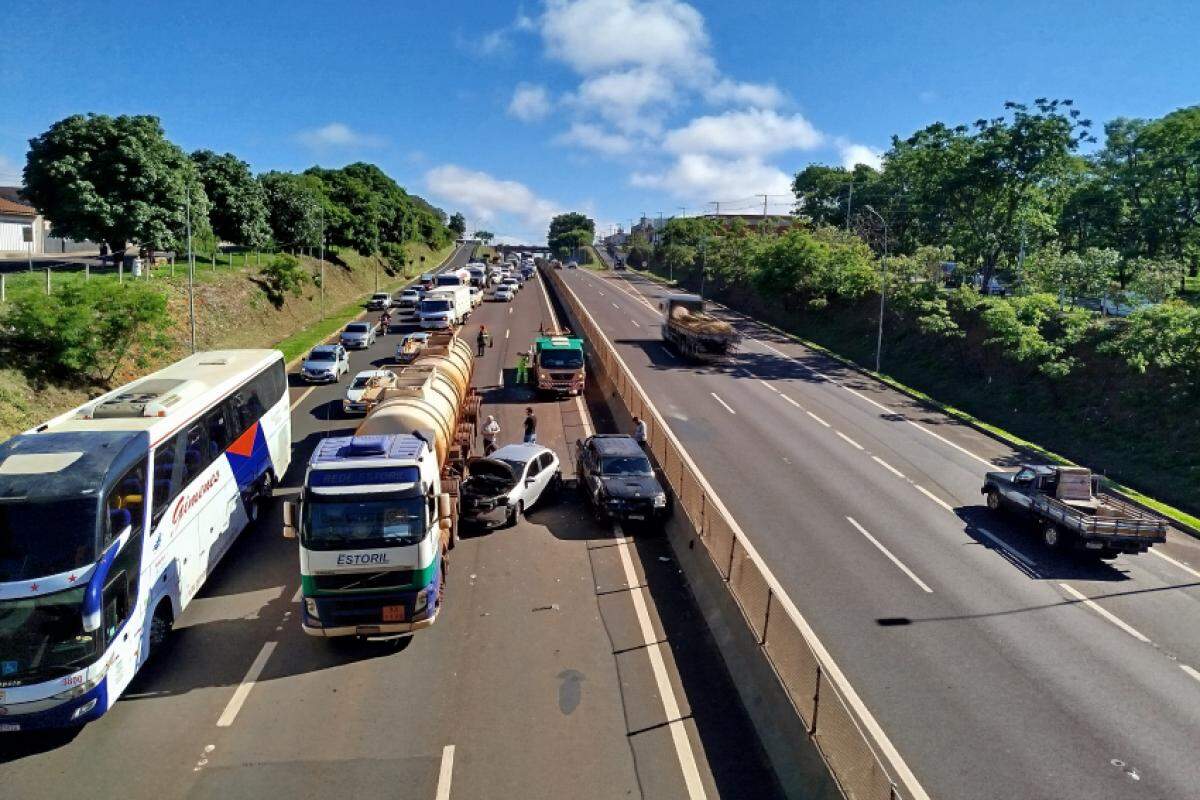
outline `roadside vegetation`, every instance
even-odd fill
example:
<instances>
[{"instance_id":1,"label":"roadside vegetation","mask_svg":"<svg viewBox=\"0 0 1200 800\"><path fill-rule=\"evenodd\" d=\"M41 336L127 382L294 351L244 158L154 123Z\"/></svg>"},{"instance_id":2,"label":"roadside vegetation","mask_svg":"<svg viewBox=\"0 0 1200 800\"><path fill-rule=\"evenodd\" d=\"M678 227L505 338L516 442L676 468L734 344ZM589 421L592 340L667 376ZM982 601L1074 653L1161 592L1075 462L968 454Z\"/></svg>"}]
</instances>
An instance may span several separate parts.
<instances>
[{"instance_id":1,"label":"roadside vegetation","mask_svg":"<svg viewBox=\"0 0 1200 800\"><path fill-rule=\"evenodd\" d=\"M670 219L654 244L635 238L626 251L630 267L650 269L869 366L874 363L881 285L886 291L882 370L907 385L1183 509L1200 510L1200 423L1195 412L1200 396L1200 310L1187 301L1200 264L1200 107L1151 121L1118 120L1106 126L1106 147L1088 158L1075 154L1091 128L1067 102L1039 101L1033 109L1013 105L1006 116L954 128L936 124L892 145L880 171L811 166L797 175L795 189L802 214L795 223L763 225L698 218ZM1099 311L1106 298L1110 310L1120 302L1122 317L1103 317ZM846 216L851 181L855 211Z\"/></svg>"}]
</instances>

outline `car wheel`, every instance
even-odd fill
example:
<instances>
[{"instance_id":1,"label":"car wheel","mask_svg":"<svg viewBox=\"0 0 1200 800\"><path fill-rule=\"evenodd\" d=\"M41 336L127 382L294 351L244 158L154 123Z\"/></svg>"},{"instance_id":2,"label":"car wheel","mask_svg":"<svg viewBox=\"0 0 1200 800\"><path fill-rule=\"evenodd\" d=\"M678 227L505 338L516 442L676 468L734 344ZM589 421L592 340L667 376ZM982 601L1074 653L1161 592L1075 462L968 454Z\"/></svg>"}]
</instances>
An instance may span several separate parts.
<instances>
[{"instance_id":1,"label":"car wheel","mask_svg":"<svg viewBox=\"0 0 1200 800\"><path fill-rule=\"evenodd\" d=\"M998 491L994 489L989 489L986 500L987 506L992 512L999 512L1001 509L1001 500Z\"/></svg>"},{"instance_id":2,"label":"car wheel","mask_svg":"<svg viewBox=\"0 0 1200 800\"><path fill-rule=\"evenodd\" d=\"M1042 535L1043 541L1046 546L1051 549L1061 549L1065 544L1065 534L1059 526L1051 522L1047 522L1043 528Z\"/></svg>"}]
</instances>

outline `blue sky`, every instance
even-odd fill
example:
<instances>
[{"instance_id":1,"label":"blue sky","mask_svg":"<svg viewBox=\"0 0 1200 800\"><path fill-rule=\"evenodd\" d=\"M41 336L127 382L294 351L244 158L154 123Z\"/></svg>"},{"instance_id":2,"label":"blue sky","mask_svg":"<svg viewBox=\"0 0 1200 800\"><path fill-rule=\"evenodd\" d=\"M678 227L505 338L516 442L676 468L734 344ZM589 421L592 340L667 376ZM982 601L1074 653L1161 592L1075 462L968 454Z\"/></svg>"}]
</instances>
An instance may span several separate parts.
<instances>
[{"instance_id":1,"label":"blue sky","mask_svg":"<svg viewBox=\"0 0 1200 800\"><path fill-rule=\"evenodd\" d=\"M788 177L810 162L838 163L876 159L894 133L905 135L935 119L955 123L998 114L1004 101L1068 96L1098 125L1115 116L1157 116L1200 100L1199 2L1058 2L845 2L766 0L739 3L668 0L529 0L525 2L226 2L49 2L7 20L0 55L0 183L17 179L28 140L65 115L81 112L156 114L180 146L235 152L257 171L371 161L448 211L463 210L471 223L520 240L542 240L549 215L562 210L586 210L603 229L642 214L694 213L718 199L725 209L760 207L765 192L773 210L786 208Z\"/></svg>"}]
</instances>

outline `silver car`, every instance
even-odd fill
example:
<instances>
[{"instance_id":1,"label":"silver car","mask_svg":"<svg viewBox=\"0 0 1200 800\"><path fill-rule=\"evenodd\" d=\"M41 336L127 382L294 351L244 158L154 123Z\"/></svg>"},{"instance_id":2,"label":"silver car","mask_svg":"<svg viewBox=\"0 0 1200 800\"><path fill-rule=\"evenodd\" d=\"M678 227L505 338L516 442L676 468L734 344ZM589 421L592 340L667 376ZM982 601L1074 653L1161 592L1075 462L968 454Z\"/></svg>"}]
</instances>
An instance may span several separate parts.
<instances>
[{"instance_id":1,"label":"silver car","mask_svg":"<svg viewBox=\"0 0 1200 800\"><path fill-rule=\"evenodd\" d=\"M374 325L366 322L352 322L345 327L340 336L340 344L347 349L367 349L376 341L376 330Z\"/></svg>"},{"instance_id":2,"label":"silver car","mask_svg":"<svg viewBox=\"0 0 1200 800\"><path fill-rule=\"evenodd\" d=\"M339 382L342 375L347 374L349 370L349 357L345 349L339 344L315 346L301 365L301 378L309 383Z\"/></svg>"}]
</instances>

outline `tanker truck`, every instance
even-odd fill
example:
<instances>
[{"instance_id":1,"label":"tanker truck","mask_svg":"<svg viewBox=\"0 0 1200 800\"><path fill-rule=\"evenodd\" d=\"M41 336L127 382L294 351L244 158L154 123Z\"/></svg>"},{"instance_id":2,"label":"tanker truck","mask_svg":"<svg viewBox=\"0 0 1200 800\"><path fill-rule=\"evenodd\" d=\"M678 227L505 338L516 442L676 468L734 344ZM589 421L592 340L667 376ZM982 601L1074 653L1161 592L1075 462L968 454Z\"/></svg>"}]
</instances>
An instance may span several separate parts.
<instances>
[{"instance_id":1,"label":"tanker truck","mask_svg":"<svg viewBox=\"0 0 1200 800\"><path fill-rule=\"evenodd\" d=\"M442 607L447 557L458 538L461 481L475 440L481 398L471 387L473 349L453 332L433 334L413 364L397 370L397 383L377 393L368 414L352 435L330 436L317 445L308 464L300 500L285 504L284 535L299 537L303 631L316 637L383 636L407 634L434 624Z\"/></svg>"}]
</instances>

